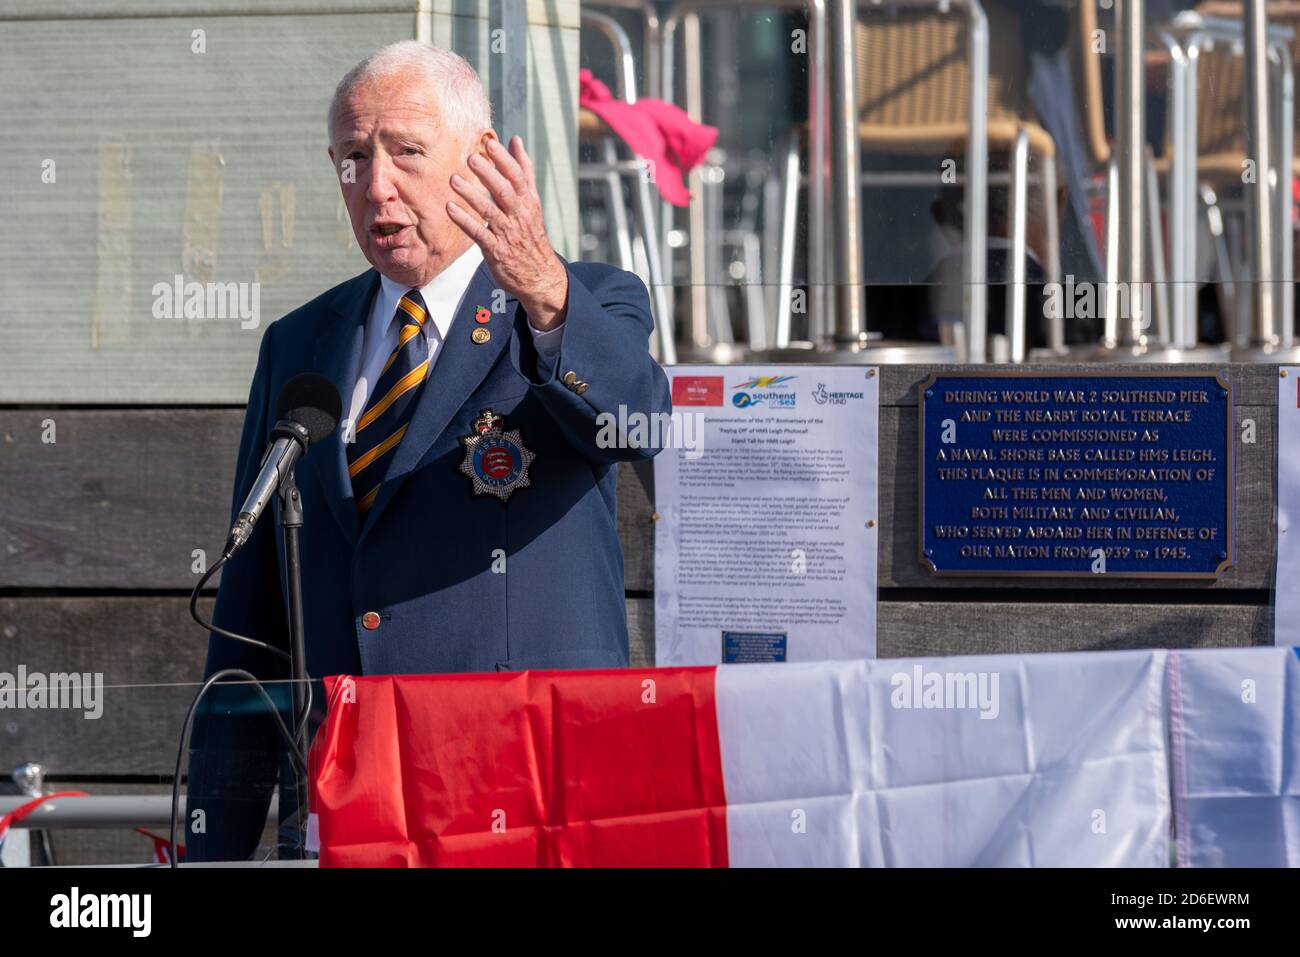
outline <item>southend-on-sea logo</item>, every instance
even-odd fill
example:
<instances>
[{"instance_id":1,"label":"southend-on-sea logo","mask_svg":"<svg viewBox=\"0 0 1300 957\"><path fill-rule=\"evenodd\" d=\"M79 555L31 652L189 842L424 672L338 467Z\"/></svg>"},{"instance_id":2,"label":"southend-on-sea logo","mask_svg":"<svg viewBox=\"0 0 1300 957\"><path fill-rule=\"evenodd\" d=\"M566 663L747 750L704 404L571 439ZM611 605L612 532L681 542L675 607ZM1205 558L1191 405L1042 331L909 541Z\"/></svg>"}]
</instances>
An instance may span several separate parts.
<instances>
[{"instance_id":1,"label":"southend-on-sea logo","mask_svg":"<svg viewBox=\"0 0 1300 957\"><path fill-rule=\"evenodd\" d=\"M732 405L742 409L760 405L772 408L792 408L796 406L796 393L789 391L772 391L786 387L788 383L797 377L791 376L758 376L731 387L736 390L732 397Z\"/></svg>"},{"instance_id":2,"label":"southend-on-sea logo","mask_svg":"<svg viewBox=\"0 0 1300 957\"><path fill-rule=\"evenodd\" d=\"M859 400L864 398L865 392L845 391L839 391L831 392L826 390L824 383L818 383L817 388L811 394L818 405L845 405L850 399Z\"/></svg>"}]
</instances>

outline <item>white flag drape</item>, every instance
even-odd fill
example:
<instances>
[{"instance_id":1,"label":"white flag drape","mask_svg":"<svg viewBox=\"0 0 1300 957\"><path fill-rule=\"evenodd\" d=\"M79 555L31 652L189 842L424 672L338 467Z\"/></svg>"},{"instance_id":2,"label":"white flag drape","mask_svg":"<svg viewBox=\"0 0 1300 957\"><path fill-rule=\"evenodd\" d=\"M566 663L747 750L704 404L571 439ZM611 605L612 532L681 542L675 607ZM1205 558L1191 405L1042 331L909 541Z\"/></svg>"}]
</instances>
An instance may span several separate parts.
<instances>
[{"instance_id":1,"label":"white flag drape","mask_svg":"<svg viewBox=\"0 0 1300 957\"><path fill-rule=\"evenodd\" d=\"M1218 649L1171 653L1169 668L1169 713L1177 839L1177 861L1180 866L1300 866L1300 672L1300 659L1293 648Z\"/></svg>"},{"instance_id":2,"label":"white flag drape","mask_svg":"<svg viewBox=\"0 0 1300 957\"><path fill-rule=\"evenodd\" d=\"M1169 799L1162 694L1165 651L1137 651L867 661L726 667L717 670L717 708L732 865L953 866L1167 866L1169 862Z\"/></svg>"}]
</instances>

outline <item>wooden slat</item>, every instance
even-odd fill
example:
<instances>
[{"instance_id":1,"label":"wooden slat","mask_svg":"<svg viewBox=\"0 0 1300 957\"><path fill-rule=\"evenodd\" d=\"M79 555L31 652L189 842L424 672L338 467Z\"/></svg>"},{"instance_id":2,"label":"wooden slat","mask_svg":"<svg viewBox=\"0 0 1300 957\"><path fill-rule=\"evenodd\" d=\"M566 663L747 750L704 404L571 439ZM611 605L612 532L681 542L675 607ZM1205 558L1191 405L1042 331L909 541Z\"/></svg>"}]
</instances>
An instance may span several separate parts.
<instances>
[{"instance_id":1,"label":"wooden slat","mask_svg":"<svg viewBox=\"0 0 1300 957\"><path fill-rule=\"evenodd\" d=\"M1147 648L1179 648L1244 647L1272 643L1272 608L1237 605L1177 605L1137 604L958 602L883 602L879 606L878 657L905 657L1119 650Z\"/></svg>"},{"instance_id":2,"label":"wooden slat","mask_svg":"<svg viewBox=\"0 0 1300 957\"><path fill-rule=\"evenodd\" d=\"M884 601L878 605L877 656L882 658L1116 650L1144 648L1239 647L1272 644L1272 608L1259 606L1203 604L1191 605L993 602L949 602ZM653 663L653 603L651 599L628 599L632 664Z\"/></svg>"},{"instance_id":3,"label":"wooden slat","mask_svg":"<svg viewBox=\"0 0 1300 957\"><path fill-rule=\"evenodd\" d=\"M625 587L629 592L648 591L653 587L654 565L654 478L653 461L630 466L620 466L617 488L617 524L624 555L624 573Z\"/></svg>"},{"instance_id":4,"label":"wooden slat","mask_svg":"<svg viewBox=\"0 0 1300 957\"><path fill-rule=\"evenodd\" d=\"M0 587L155 588L191 589L197 577L192 570L194 549L205 549L209 561L216 558L228 532L232 483L243 411L79 411L0 411ZM42 441L52 423L54 443Z\"/></svg>"},{"instance_id":5,"label":"wooden slat","mask_svg":"<svg viewBox=\"0 0 1300 957\"><path fill-rule=\"evenodd\" d=\"M52 775L81 777L172 774L182 721L198 687L206 651L205 633L189 618L187 598L163 597L0 597L0 640L4 649L2 670L13 672L21 663L30 672L103 672L105 684L103 714L99 719L87 719L82 712L65 710L7 710L0 714L0 742L8 768L30 760L43 764ZM647 599L628 602L629 626L632 633L632 664L652 667L653 659L653 607ZM211 600L203 600L200 609L210 615Z\"/></svg>"},{"instance_id":6,"label":"wooden slat","mask_svg":"<svg viewBox=\"0 0 1300 957\"><path fill-rule=\"evenodd\" d=\"M1 727L8 768L30 760L45 765L49 774L87 776L173 773L181 725L201 678L207 643L205 633L189 618L186 598L0 598L0 633L5 651L3 670L13 672L21 663L31 672L103 672L103 714L90 720L79 710L5 710ZM211 613L211 601L203 602L205 613Z\"/></svg>"},{"instance_id":7,"label":"wooden slat","mask_svg":"<svg viewBox=\"0 0 1300 957\"><path fill-rule=\"evenodd\" d=\"M241 410L0 410L0 587L139 589L189 589L195 583L193 549L204 549L209 559L219 551L229 527L231 487L243 414ZM652 464L620 468L618 529L625 548L627 588L648 589L653 576ZM48 445L42 438L52 422L54 442Z\"/></svg>"}]
</instances>

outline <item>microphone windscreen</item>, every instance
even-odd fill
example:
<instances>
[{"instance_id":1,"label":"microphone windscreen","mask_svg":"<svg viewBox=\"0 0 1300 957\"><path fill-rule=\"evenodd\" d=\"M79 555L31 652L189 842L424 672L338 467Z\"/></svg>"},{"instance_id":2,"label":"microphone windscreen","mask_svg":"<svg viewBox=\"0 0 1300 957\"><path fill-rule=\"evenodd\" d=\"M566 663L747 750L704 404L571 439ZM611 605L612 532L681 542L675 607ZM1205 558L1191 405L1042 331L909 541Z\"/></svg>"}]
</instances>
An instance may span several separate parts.
<instances>
[{"instance_id":1,"label":"microphone windscreen","mask_svg":"<svg viewBox=\"0 0 1300 957\"><path fill-rule=\"evenodd\" d=\"M277 419L286 419L301 424L309 434L309 445L313 445L333 432L337 427L341 413L341 399L337 389L327 378L315 373L302 373L289 380L282 388L277 399Z\"/></svg>"}]
</instances>

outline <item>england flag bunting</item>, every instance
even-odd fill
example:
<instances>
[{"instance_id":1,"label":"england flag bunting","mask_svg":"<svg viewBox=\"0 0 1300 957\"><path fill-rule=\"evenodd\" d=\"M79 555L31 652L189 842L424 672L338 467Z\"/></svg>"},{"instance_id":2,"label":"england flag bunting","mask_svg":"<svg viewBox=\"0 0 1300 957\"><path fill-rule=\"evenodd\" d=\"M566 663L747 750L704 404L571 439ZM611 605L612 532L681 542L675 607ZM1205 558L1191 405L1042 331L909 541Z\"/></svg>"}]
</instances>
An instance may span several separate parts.
<instances>
[{"instance_id":1,"label":"england flag bunting","mask_svg":"<svg viewBox=\"0 0 1300 957\"><path fill-rule=\"evenodd\" d=\"M1138 651L599 671L328 678L329 712L312 745L312 836L323 866L941 866L1167 866L1170 858L1170 801L1164 706L1165 651Z\"/></svg>"}]
</instances>

